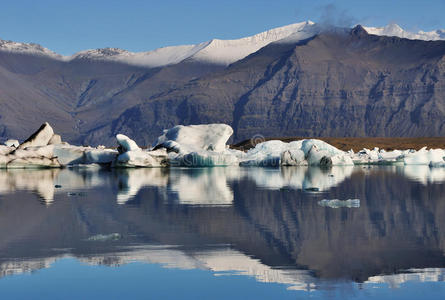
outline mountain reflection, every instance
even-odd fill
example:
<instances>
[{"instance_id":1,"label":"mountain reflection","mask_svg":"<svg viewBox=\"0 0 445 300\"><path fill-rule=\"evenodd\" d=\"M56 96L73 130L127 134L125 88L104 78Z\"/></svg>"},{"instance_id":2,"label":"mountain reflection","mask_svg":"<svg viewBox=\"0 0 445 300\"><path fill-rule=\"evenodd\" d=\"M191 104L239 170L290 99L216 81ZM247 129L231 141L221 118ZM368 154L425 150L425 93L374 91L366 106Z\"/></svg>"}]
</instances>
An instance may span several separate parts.
<instances>
[{"instance_id":1,"label":"mountain reflection","mask_svg":"<svg viewBox=\"0 0 445 300\"><path fill-rule=\"evenodd\" d=\"M56 260L71 255L86 263L116 266L134 261L154 263L173 268L210 270L221 276L228 273L251 276L262 282L275 282L287 284L290 288L309 290L323 287L328 281L352 281L368 283L386 283L395 287L408 280L443 281L445 262L445 174L444 170L419 167L370 167L366 166L323 169L303 167L274 169L258 168L158 169L90 170L16 170L0 172L0 277L49 267ZM321 199L360 199L360 207L334 209L317 205ZM36 196L45 203L50 205L41 205Z\"/></svg>"}]
</instances>

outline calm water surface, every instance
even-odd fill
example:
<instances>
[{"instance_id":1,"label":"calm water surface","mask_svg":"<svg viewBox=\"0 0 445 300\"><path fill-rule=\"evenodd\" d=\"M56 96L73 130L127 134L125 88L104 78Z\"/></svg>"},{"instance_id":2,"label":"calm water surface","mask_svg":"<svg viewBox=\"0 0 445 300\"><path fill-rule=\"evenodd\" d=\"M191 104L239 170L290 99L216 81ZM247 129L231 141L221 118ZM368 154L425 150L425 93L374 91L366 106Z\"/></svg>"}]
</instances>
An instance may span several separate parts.
<instances>
[{"instance_id":1,"label":"calm water surface","mask_svg":"<svg viewBox=\"0 0 445 300\"><path fill-rule=\"evenodd\" d=\"M445 169L432 169L422 166L400 167L336 167L325 169L300 167L276 169L242 168L99 170L89 169L37 170L20 170L0 171L0 299L7 299L347 299L445 299ZM322 199L360 199L359 206L337 208L319 204Z\"/></svg>"}]
</instances>

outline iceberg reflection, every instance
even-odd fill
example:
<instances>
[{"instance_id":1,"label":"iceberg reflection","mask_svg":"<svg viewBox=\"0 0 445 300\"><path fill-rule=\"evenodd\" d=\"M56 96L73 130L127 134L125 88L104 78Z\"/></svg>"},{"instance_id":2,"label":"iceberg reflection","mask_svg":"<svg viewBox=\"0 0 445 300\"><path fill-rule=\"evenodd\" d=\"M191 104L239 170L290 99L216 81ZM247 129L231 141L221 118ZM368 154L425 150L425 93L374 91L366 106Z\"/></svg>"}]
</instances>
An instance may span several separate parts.
<instances>
[{"instance_id":1,"label":"iceberg reflection","mask_svg":"<svg viewBox=\"0 0 445 300\"><path fill-rule=\"evenodd\" d=\"M59 169L25 170L17 169L0 171L0 194L9 194L18 191L31 191L37 194L45 204L52 204L56 195L96 187L114 185L118 190L116 194L116 202L121 205L130 201L144 188L153 187L164 193L168 199L176 198L179 204L194 205L232 205L234 196L229 183L243 179L252 181L260 188L271 190L288 189L323 192L336 187L355 173L369 174L375 171L383 171L401 175L411 180L425 185L445 182L445 168L433 168L422 165L408 165L406 166L334 166L330 168L324 168L303 166L293 167L283 167L279 169L263 168L250 168L228 167L184 169L178 168L167 169L163 168L142 168L109 170L89 168L71 169Z\"/></svg>"}]
</instances>

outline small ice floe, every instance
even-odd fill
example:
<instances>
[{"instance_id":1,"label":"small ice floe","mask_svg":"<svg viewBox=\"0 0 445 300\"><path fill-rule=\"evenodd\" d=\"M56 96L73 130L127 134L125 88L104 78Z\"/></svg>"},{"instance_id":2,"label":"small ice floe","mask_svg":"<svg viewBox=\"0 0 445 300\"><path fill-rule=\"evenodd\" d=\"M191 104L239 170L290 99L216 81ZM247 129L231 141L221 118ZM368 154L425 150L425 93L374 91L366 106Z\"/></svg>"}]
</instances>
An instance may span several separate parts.
<instances>
[{"instance_id":1,"label":"small ice floe","mask_svg":"<svg viewBox=\"0 0 445 300\"><path fill-rule=\"evenodd\" d=\"M120 240L122 237L122 235L118 233L113 233L109 234L99 234L92 236L87 239L87 241L100 241L98 242L113 241Z\"/></svg>"},{"instance_id":2,"label":"small ice floe","mask_svg":"<svg viewBox=\"0 0 445 300\"><path fill-rule=\"evenodd\" d=\"M349 199L345 200L333 199L323 199L318 202L318 205L325 207L336 208L359 208L360 206L360 200L358 199Z\"/></svg>"}]
</instances>

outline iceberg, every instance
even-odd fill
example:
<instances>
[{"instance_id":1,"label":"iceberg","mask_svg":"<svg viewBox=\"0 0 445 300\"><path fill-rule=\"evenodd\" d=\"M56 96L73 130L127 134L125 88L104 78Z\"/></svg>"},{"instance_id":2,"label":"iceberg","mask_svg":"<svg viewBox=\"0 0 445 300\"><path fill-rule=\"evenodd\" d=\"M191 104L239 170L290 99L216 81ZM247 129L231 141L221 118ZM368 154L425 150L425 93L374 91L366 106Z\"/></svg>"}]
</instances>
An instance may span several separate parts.
<instances>
[{"instance_id":1,"label":"iceberg","mask_svg":"<svg viewBox=\"0 0 445 300\"><path fill-rule=\"evenodd\" d=\"M174 152L183 153L198 152L203 150L205 151L224 152L227 148L226 143L233 133L233 129L229 125L223 124L207 124L203 125L187 125L189 126L179 125L170 129L166 129L163 134L158 139L155 145L155 148L162 147Z\"/></svg>"},{"instance_id":2,"label":"iceberg","mask_svg":"<svg viewBox=\"0 0 445 300\"><path fill-rule=\"evenodd\" d=\"M53 129L48 123L44 123L40 128L21 144L15 139L8 140L4 145L0 145L0 168L53 168L83 166L107 166L123 168L148 167L200 167L233 166L252 167L317 166L327 167L336 166L350 166L359 164L406 165L425 165L431 167L445 167L445 149L439 149L401 150L386 151L378 148L361 150L356 153L352 150L345 152L323 141L316 139L305 139L287 143L277 140L271 140L260 143L246 152L229 148L227 143L234 130L228 125L224 124L180 125L165 130L151 149L143 149L132 139L122 134L116 134L118 149L110 149L103 146L94 147L84 146L74 146L62 141L60 135L54 133Z\"/></svg>"},{"instance_id":3,"label":"iceberg","mask_svg":"<svg viewBox=\"0 0 445 300\"><path fill-rule=\"evenodd\" d=\"M307 139L288 143L277 140L272 140L257 144L255 147L247 152L244 158L240 163L241 166L257 166L268 167L291 166L314 165L322 166L339 165L352 165L354 164L351 157L346 152L342 151L323 141L315 139Z\"/></svg>"},{"instance_id":4,"label":"iceberg","mask_svg":"<svg viewBox=\"0 0 445 300\"><path fill-rule=\"evenodd\" d=\"M223 124L207 124L203 125L191 125L187 126L179 125L167 130L158 138L153 149L165 148L169 154L169 162L171 166L186 167L205 167L222 166L239 165L239 158L245 154L237 150L230 150L226 144L228 140L233 133L233 129L229 125Z\"/></svg>"}]
</instances>

